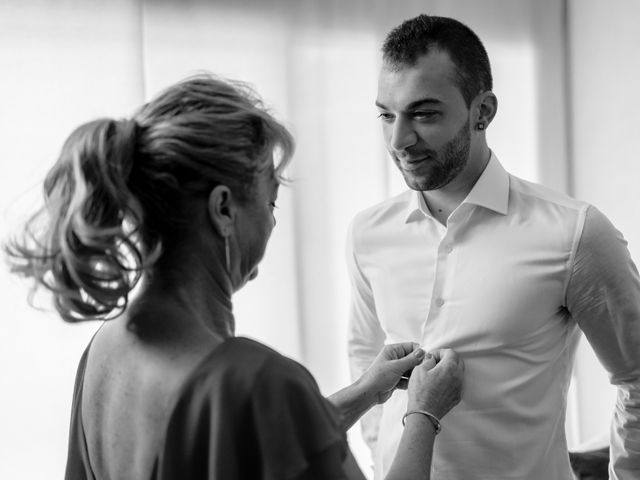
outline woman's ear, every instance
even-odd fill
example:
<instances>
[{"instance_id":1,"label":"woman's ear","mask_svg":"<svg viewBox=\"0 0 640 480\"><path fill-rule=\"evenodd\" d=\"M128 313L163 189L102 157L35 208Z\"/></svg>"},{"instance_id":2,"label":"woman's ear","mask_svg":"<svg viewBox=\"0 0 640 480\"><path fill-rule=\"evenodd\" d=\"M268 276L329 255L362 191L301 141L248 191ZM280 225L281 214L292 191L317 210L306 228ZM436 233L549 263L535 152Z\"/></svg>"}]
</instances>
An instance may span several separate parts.
<instances>
[{"instance_id":1,"label":"woman's ear","mask_svg":"<svg viewBox=\"0 0 640 480\"><path fill-rule=\"evenodd\" d=\"M231 233L235 219L236 207L231 191L226 185L218 185L210 192L208 200L208 212L209 218L213 225L217 233L223 237L228 237Z\"/></svg>"}]
</instances>

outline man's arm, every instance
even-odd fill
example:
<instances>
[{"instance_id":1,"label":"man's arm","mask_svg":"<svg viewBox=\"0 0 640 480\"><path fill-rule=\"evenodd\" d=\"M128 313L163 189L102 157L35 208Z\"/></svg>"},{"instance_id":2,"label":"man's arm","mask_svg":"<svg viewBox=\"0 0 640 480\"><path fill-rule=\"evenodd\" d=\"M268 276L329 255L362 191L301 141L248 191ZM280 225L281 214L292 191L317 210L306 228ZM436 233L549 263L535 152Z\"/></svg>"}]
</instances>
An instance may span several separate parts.
<instances>
[{"instance_id":1,"label":"man's arm","mask_svg":"<svg viewBox=\"0 0 640 480\"><path fill-rule=\"evenodd\" d=\"M369 282L362 272L358 263L354 235L354 221L348 231L346 250L346 263L351 285L351 296L349 320L348 349L351 377L354 382L360 378L369 367L384 345L386 336L381 327L377 317L373 295ZM375 451L382 406L376 405L360 419L363 436L373 455Z\"/></svg>"},{"instance_id":2,"label":"man's arm","mask_svg":"<svg viewBox=\"0 0 640 480\"><path fill-rule=\"evenodd\" d=\"M592 206L588 208L566 293L567 308L578 323L599 359L608 372L611 383L617 387L617 400L611 427L611 460L609 472L611 480L631 480L640 478L640 277L626 247L626 241L605 216Z\"/></svg>"}]
</instances>

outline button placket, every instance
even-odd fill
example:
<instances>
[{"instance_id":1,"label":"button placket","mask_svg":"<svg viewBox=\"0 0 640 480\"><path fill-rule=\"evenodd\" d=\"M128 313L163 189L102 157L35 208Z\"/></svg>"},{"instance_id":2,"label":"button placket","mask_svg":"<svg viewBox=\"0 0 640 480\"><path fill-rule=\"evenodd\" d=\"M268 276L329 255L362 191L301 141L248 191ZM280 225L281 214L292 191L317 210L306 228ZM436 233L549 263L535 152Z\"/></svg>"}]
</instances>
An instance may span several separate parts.
<instances>
[{"instance_id":1,"label":"button placket","mask_svg":"<svg viewBox=\"0 0 640 480\"><path fill-rule=\"evenodd\" d=\"M453 252L453 244L451 238L453 235L452 231L448 229L440 244L439 250L437 270L436 278L434 284L433 296L432 296L435 307L439 309L445 305L445 300L442 296L447 276L448 276L450 259L448 257L449 254Z\"/></svg>"},{"instance_id":2,"label":"button placket","mask_svg":"<svg viewBox=\"0 0 640 480\"><path fill-rule=\"evenodd\" d=\"M431 300L428 314L423 325L422 335L423 341L426 341L427 332L442 322L446 322L448 313L446 308L448 300L446 297L447 287L451 280L450 276L453 274L452 267L456 263L456 259L449 255L453 253L455 245L454 241L459 225L450 221L446 227L438 224L443 234L437 247L435 275L431 292Z\"/></svg>"}]
</instances>

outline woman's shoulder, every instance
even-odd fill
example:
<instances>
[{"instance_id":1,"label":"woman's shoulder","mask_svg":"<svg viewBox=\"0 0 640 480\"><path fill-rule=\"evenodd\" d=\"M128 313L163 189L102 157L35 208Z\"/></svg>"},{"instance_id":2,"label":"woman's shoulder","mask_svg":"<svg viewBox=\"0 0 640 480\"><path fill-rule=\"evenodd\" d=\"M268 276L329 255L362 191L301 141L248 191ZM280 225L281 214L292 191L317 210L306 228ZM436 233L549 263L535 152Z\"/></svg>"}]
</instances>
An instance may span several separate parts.
<instances>
[{"instance_id":1,"label":"woman's shoulder","mask_svg":"<svg viewBox=\"0 0 640 480\"><path fill-rule=\"evenodd\" d=\"M299 382L317 390L317 384L306 368L294 360L281 354L270 347L252 339L244 337L234 337L227 340L217 347L200 363L186 383L187 389L200 388L204 387L206 391L215 392L220 387L236 390L240 388L249 391L265 384L272 385L280 383Z\"/></svg>"},{"instance_id":2,"label":"woman's shoulder","mask_svg":"<svg viewBox=\"0 0 640 480\"><path fill-rule=\"evenodd\" d=\"M231 338L218 346L207 356L187 382L169 422L164 447L158 460L157 470L170 478L172 472L180 472L181 478L208 478L198 472L214 472L214 478L296 478L306 471L313 472L330 468L339 472L347 451L346 437L334 408L322 395L313 377L302 365L263 344L247 338ZM338 475L315 475L307 478L342 478Z\"/></svg>"}]
</instances>

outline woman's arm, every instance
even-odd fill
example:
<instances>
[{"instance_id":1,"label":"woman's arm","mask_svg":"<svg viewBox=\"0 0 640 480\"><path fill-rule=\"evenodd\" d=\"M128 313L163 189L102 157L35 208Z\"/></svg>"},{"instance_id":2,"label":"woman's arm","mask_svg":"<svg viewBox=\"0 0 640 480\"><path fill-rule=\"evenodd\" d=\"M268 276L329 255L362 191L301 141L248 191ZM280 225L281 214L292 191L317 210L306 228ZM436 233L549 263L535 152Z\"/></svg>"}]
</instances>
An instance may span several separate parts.
<instances>
[{"instance_id":1,"label":"woman's arm","mask_svg":"<svg viewBox=\"0 0 640 480\"><path fill-rule=\"evenodd\" d=\"M408 479L417 480L429 480L434 442L436 434L434 426L427 416L416 414L407 417L400 443L394 460L385 480L404 480Z\"/></svg>"},{"instance_id":2,"label":"woman's arm","mask_svg":"<svg viewBox=\"0 0 640 480\"><path fill-rule=\"evenodd\" d=\"M356 421L374 405L377 403L375 394L372 390L361 384L360 379L353 384L348 386L328 397L329 401L339 410L341 418L341 422L345 431L350 429Z\"/></svg>"},{"instance_id":3,"label":"woman's arm","mask_svg":"<svg viewBox=\"0 0 640 480\"><path fill-rule=\"evenodd\" d=\"M460 401L462 390L462 381L464 373L464 364L452 350L441 350L433 354L437 364L431 369L426 363L414 369L409 382L408 394L409 398L407 412L423 411L431 414L439 420ZM405 416L404 422L404 429L396 455L385 480L403 480L408 479L429 480L434 441L437 433L434 423L429 416L421 413L413 413Z\"/></svg>"}]
</instances>

